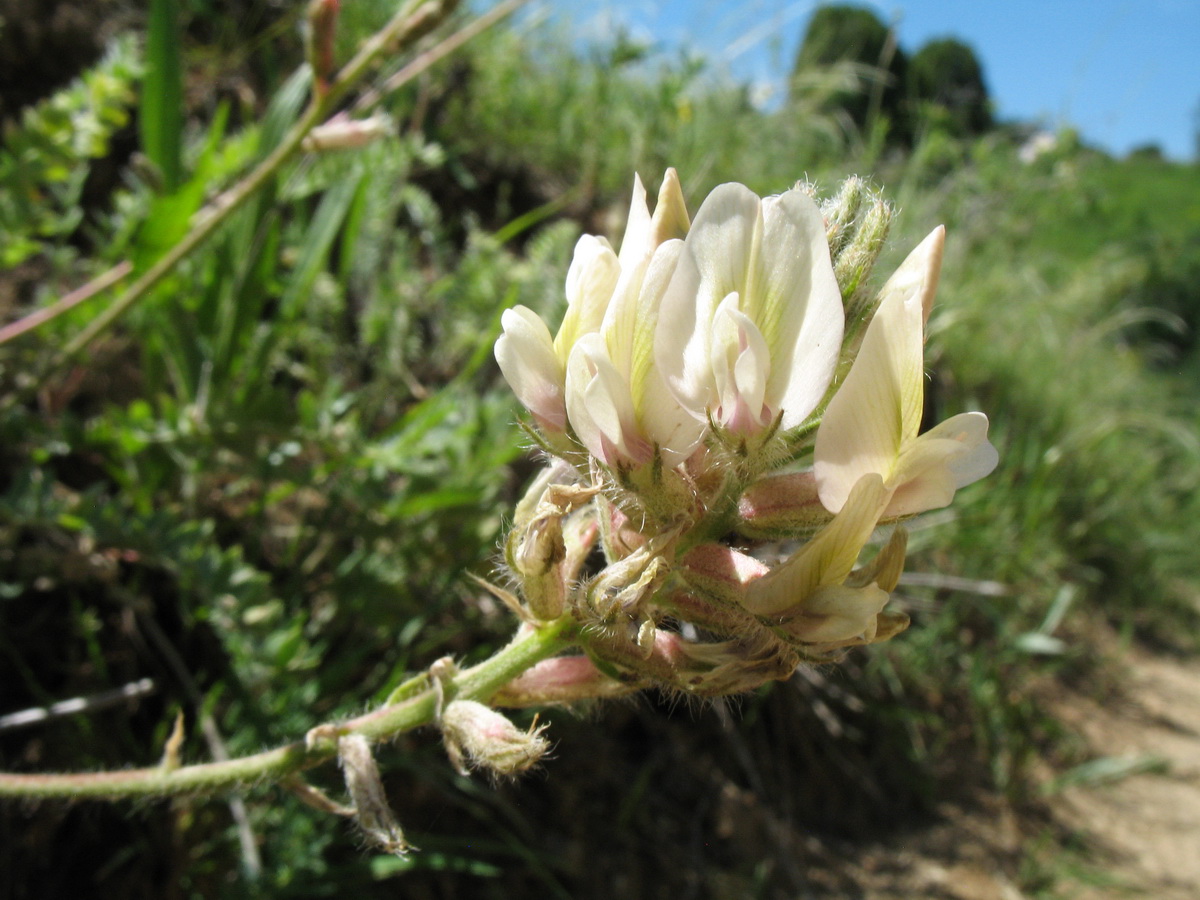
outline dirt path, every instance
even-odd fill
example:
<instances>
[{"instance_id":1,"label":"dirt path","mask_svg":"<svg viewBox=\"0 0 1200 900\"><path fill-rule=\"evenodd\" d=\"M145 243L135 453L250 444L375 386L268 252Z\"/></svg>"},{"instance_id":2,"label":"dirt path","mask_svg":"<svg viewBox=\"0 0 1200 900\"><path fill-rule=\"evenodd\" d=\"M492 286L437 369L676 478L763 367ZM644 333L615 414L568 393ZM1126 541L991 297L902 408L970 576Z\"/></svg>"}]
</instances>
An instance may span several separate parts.
<instances>
[{"instance_id":1,"label":"dirt path","mask_svg":"<svg viewBox=\"0 0 1200 900\"><path fill-rule=\"evenodd\" d=\"M1061 787L1048 795L1049 822L1020 823L1004 805L966 811L950 805L940 811L942 821L934 827L873 849L853 874L863 900L1095 900L1198 900L1200 896L1200 658L1182 659L1136 652L1127 657L1119 699L1104 702L1077 694L1063 696L1052 711L1065 727L1085 740L1092 761L1058 777Z\"/></svg>"},{"instance_id":2,"label":"dirt path","mask_svg":"<svg viewBox=\"0 0 1200 900\"><path fill-rule=\"evenodd\" d=\"M1143 897L1159 900L1195 900L1200 897L1200 660L1135 654L1129 662L1126 697L1108 705L1074 698L1059 711L1064 723L1081 733L1095 753L1111 760L1114 774L1134 771L1107 784L1090 783L1068 788L1057 796L1056 812L1063 823L1080 830L1095 842L1093 862L1115 880L1106 886L1081 883L1063 895L1078 900ZM1104 765L1096 765L1097 774L1103 776Z\"/></svg>"}]
</instances>

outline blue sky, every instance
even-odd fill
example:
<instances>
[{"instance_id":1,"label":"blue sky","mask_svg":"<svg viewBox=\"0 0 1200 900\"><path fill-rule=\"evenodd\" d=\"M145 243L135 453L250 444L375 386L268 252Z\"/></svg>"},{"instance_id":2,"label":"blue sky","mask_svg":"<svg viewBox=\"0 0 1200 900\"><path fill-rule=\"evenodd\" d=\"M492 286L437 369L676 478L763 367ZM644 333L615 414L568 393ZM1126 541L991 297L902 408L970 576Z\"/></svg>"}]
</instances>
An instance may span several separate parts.
<instances>
[{"instance_id":1,"label":"blue sky","mask_svg":"<svg viewBox=\"0 0 1200 900\"><path fill-rule=\"evenodd\" d=\"M981 59L999 118L1039 121L1051 128L1066 124L1079 128L1086 140L1120 155L1141 144L1156 143L1175 159L1194 158L1200 90L1200 0L960 0L864 0L886 21L896 21L901 46L911 54L929 39L953 35L972 45ZM550 0L548 5L582 37L603 37L619 25L667 50L684 45L725 66L738 78L779 90L816 2L808 0Z\"/></svg>"}]
</instances>

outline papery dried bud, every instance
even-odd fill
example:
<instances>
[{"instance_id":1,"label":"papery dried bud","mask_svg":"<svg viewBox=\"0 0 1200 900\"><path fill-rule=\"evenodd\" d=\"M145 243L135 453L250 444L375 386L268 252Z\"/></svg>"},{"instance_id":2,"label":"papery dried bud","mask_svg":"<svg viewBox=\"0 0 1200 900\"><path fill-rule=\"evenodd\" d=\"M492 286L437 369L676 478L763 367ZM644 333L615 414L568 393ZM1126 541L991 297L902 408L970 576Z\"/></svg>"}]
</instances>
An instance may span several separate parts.
<instances>
[{"instance_id":1,"label":"papery dried bud","mask_svg":"<svg viewBox=\"0 0 1200 900\"><path fill-rule=\"evenodd\" d=\"M549 743L542 735L545 726L533 726L524 732L503 715L483 704L469 700L455 700L446 706L441 717L441 726L447 752L456 770L465 776L473 768L482 768L498 775L515 775L534 766L549 750Z\"/></svg>"},{"instance_id":2,"label":"papery dried bud","mask_svg":"<svg viewBox=\"0 0 1200 900\"><path fill-rule=\"evenodd\" d=\"M624 559L612 563L594 579L587 591L587 602L592 611L600 616L602 621L611 621L620 614L641 621L638 612L640 605L655 593L670 572L670 566L657 553L656 542L652 541Z\"/></svg>"},{"instance_id":3,"label":"papery dried bud","mask_svg":"<svg viewBox=\"0 0 1200 900\"><path fill-rule=\"evenodd\" d=\"M575 516L569 523L571 527L564 532L564 518L590 502L600 489L596 486L554 483L549 480L553 476L567 474L554 465L541 475L518 507L513 528L506 543L506 562L521 582L522 594L534 618L544 620L557 619L563 612L568 584L578 577L578 571L595 540L595 527Z\"/></svg>"},{"instance_id":4,"label":"papery dried bud","mask_svg":"<svg viewBox=\"0 0 1200 900\"><path fill-rule=\"evenodd\" d=\"M403 856L410 848L388 804L377 766L366 738L358 734L347 734L338 738L338 753L348 791L354 803L356 820L366 837L374 844L387 852Z\"/></svg>"},{"instance_id":5,"label":"papery dried bud","mask_svg":"<svg viewBox=\"0 0 1200 900\"><path fill-rule=\"evenodd\" d=\"M390 133L391 124L387 117L380 115L360 120L353 120L343 115L338 115L329 121L312 129L302 142L302 149L311 152L320 152L339 149L352 149L365 146Z\"/></svg>"},{"instance_id":6,"label":"papery dried bud","mask_svg":"<svg viewBox=\"0 0 1200 900\"><path fill-rule=\"evenodd\" d=\"M547 514L533 520L522 534L514 534L510 540L509 564L521 580L522 594L530 611L536 618L547 621L558 618L563 613L566 591L562 566L567 554L563 536L561 515Z\"/></svg>"}]
</instances>

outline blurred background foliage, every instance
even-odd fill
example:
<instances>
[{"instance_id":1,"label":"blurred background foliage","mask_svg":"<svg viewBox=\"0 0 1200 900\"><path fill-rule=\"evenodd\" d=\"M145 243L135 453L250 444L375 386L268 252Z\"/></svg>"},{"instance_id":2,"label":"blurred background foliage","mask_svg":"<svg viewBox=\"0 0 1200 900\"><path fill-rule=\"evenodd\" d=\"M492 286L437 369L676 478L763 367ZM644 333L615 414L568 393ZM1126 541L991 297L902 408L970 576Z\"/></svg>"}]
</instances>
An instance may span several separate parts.
<instances>
[{"instance_id":1,"label":"blurred background foliage","mask_svg":"<svg viewBox=\"0 0 1200 900\"><path fill-rule=\"evenodd\" d=\"M400 679L445 654L476 659L507 637L514 623L463 576L491 572L505 516L535 466L490 353L502 308L519 301L555 319L573 241L582 231L619 235L634 171L655 187L666 165L678 168L693 211L712 186L733 179L770 194L806 176L828 193L849 173L871 175L903 211L886 262L894 264L937 223L951 236L930 346L930 417L981 408L990 414L1002 467L945 511L915 522L909 571L894 602L915 620L900 639L734 702L692 708L668 697L546 714L558 751L541 772L516 784L486 785L454 775L430 734L407 735L379 753L395 808L420 853L399 861L362 851L346 826L265 785L247 796L120 805L11 804L0 810L0 896L207 897L211 896L604 897L841 897L855 889L846 864L869 842L934 821L946 803L1006 810L1030 836L1050 830L1034 774L1082 762L1082 747L1054 720L1048 700L1070 689L1098 696L1121 689L1117 653L1132 640L1182 653L1195 651L1200 438L1194 408L1200 365L1200 196L1195 166L1153 157L1113 160L1068 133L1038 137L1032 125L993 122L982 70L969 47L950 37L907 54L884 24L862 8L819 9L801 46L787 103L766 111L698 56L666 56L623 35L586 46L532 14L492 29L383 104L389 134L361 149L306 155L287 169L80 361L56 372L47 363L104 301L88 303L0 349L0 714L153 678L153 695L106 710L0 731L0 766L33 772L154 764L177 711L185 714L189 760L254 751L381 700ZM183 234L197 210L276 144L307 96L298 4L190 0L158 35L133 3L25 5L0 28L5 85L25 53L41 92L4 94L0 172L0 311L12 321L126 259L143 271ZM391 13L390 3L343 3L341 59ZM999 861L1033 895L1046 887L1017 849ZM168 54L181 60L176 111L145 102L170 90ZM316 774L336 793L336 771Z\"/></svg>"}]
</instances>

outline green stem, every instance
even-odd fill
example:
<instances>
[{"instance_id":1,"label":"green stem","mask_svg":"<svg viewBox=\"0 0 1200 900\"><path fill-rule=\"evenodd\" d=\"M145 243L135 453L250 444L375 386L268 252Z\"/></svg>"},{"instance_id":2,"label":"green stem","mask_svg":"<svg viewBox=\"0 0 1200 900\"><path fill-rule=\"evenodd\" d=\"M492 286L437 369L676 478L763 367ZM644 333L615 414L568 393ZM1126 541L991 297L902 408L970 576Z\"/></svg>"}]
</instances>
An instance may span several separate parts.
<instances>
[{"instance_id":1,"label":"green stem","mask_svg":"<svg viewBox=\"0 0 1200 900\"><path fill-rule=\"evenodd\" d=\"M345 722L323 726L313 730L314 739L294 742L272 750L226 761L170 768L164 766L108 772L59 774L0 774L0 798L127 798L213 792L265 780L274 781L329 760L337 754L336 736L357 733L377 742L433 722L437 712L437 694L430 687L408 699ZM445 687L455 697L486 702L501 687L537 663L574 645L574 621L569 615L516 637L511 643L486 660L453 676Z\"/></svg>"}]
</instances>

